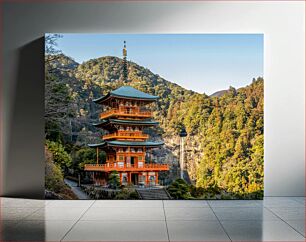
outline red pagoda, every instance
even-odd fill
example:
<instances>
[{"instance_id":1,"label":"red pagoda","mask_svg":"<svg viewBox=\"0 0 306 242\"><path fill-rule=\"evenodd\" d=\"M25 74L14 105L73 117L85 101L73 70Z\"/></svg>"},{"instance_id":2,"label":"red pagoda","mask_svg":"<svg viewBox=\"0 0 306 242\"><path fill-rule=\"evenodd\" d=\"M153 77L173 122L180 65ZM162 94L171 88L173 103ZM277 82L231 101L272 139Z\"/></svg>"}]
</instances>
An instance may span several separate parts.
<instances>
[{"instance_id":1,"label":"red pagoda","mask_svg":"<svg viewBox=\"0 0 306 242\"><path fill-rule=\"evenodd\" d=\"M148 105L156 101L158 97L140 91L129 86L123 86L93 101L103 106L103 110L100 116L100 122L94 125L108 132L102 136L102 143L88 145L97 149L97 164L85 164L85 171L89 171L93 172L93 177L95 184L102 185L106 185L110 172L117 171L120 177L120 183L124 185L129 184L149 186L158 184L158 172L170 170L168 164L156 164L152 162L152 149L162 146L164 142L158 142L148 141L149 135L143 132L145 128L158 125L158 123L152 119L152 112L146 108ZM98 158L99 149L104 150L106 154L106 164L100 164ZM124 57L124 77L127 81L126 50L125 46L123 51Z\"/></svg>"}]
</instances>

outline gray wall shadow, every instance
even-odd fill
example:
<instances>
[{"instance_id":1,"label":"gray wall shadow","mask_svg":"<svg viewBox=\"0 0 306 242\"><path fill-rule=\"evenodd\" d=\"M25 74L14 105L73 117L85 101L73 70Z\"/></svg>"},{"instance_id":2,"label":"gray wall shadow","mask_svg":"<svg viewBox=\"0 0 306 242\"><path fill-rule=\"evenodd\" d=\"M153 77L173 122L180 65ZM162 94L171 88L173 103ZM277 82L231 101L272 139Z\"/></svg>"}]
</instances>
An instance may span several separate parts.
<instances>
[{"instance_id":1,"label":"gray wall shadow","mask_svg":"<svg viewBox=\"0 0 306 242\"><path fill-rule=\"evenodd\" d=\"M6 191L5 196L11 197L34 198L44 198L44 182L44 164L44 119L43 115L44 111L44 36L23 46L18 49L18 64L15 83L15 89L11 92L14 96L10 97L13 102L10 112L9 123L9 130L7 139L8 143L7 156L7 161L3 173L5 178L3 190ZM38 159L42 162L37 162ZM37 182L39 179L40 183Z\"/></svg>"}]
</instances>

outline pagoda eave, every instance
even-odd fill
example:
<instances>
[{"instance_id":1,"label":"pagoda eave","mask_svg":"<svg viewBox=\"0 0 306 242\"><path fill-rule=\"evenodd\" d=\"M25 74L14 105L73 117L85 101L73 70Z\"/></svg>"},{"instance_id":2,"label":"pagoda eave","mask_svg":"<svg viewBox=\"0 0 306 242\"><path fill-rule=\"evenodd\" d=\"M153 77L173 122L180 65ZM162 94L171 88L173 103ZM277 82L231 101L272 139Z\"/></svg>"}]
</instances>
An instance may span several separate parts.
<instances>
[{"instance_id":1,"label":"pagoda eave","mask_svg":"<svg viewBox=\"0 0 306 242\"><path fill-rule=\"evenodd\" d=\"M108 95L92 100L97 104L102 104L110 99L114 97L115 98L119 98L133 100L145 101L150 102L154 102L159 99L158 97L154 98L141 98L125 96L109 95Z\"/></svg>"},{"instance_id":2,"label":"pagoda eave","mask_svg":"<svg viewBox=\"0 0 306 242\"><path fill-rule=\"evenodd\" d=\"M165 143L163 142L157 142L139 141L104 141L104 142L96 144L88 144L89 147L96 147L100 148L109 147L141 147L152 148L156 148L163 145Z\"/></svg>"},{"instance_id":3,"label":"pagoda eave","mask_svg":"<svg viewBox=\"0 0 306 242\"><path fill-rule=\"evenodd\" d=\"M135 100L147 101L152 102L153 102L160 98L158 96L154 96L140 91L136 89L129 86L122 86L114 91L110 92L106 95L99 98L93 100L93 102L98 103L96 104L101 104L111 98L119 98Z\"/></svg>"}]
</instances>

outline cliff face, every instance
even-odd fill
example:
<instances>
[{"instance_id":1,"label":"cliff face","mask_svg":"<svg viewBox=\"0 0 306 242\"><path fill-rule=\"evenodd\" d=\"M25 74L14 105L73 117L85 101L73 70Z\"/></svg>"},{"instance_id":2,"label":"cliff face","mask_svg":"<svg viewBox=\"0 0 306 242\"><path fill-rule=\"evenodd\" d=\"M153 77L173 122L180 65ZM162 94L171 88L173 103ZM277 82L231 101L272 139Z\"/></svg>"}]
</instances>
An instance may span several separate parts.
<instances>
[{"instance_id":1,"label":"cliff face","mask_svg":"<svg viewBox=\"0 0 306 242\"><path fill-rule=\"evenodd\" d=\"M72 105L72 113L65 122L70 124L64 130L64 139L72 145L85 146L88 142L99 142L100 132L91 125L98 120L99 107L91 101L123 85L129 85L144 92L161 97L157 103L152 105L155 119L161 123L157 129L151 129L147 131L154 140L164 140L165 146L153 153L156 161L170 164L172 168L170 174L163 174L164 178L169 181L178 176L179 142L178 131L185 125L188 135L186 139L186 165L191 182L200 187L219 187L228 191L243 194L259 191L263 189L263 79L259 78L246 87L238 89L231 88L220 95L210 97L204 94L200 94L185 89L174 83L168 81L148 69L128 61L128 81L123 80L122 59L115 57L102 57L79 64L62 54L52 65L54 70L52 75L66 85Z\"/></svg>"}]
</instances>

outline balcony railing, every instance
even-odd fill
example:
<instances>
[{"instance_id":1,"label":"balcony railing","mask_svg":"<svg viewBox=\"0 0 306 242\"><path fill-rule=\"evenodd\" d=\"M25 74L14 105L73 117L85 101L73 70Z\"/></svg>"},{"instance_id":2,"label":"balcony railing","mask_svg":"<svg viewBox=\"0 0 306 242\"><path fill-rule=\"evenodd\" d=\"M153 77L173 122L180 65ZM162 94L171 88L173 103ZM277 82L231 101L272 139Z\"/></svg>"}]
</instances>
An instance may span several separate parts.
<instances>
[{"instance_id":1,"label":"balcony railing","mask_svg":"<svg viewBox=\"0 0 306 242\"><path fill-rule=\"evenodd\" d=\"M117 132L101 136L103 140L112 139L148 139L149 137L149 135L142 133L144 132L138 131L119 131Z\"/></svg>"},{"instance_id":2,"label":"balcony railing","mask_svg":"<svg viewBox=\"0 0 306 242\"><path fill-rule=\"evenodd\" d=\"M139 151L131 151L121 152L119 151L115 153L118 155L122 155L126 157L130 157L128 156L132 157L135 156L133 157L138 156L145 156L146 154L145 152Z\"/></svg>"},{"instance_id":3,"label":"balcony railing","mask_svg":"<svg viewBox=\"0 0 306 242\"><path fill-rule=\"evenodd\" d=\"M146 117L148 118L152 116L152 112L151 111L143 110L134 110L130 109L130 110L120 108L122 109L112 109L101 113L100 115L100 119L104 119L112 116L116 116L133 117Z\"/></svg>"},{"instance_id":4,"label":"balcony railing","mask_svg":"<svg viewBox=\"0 0 306 242\"><path fill-rule=\"evenodd\" d=\"M120 165L116 163L111 164L109 163L105 164L85 164L85 171L103 171L107 172L115 170L118 171L165 171L169 170L169 165L167 164L144 164L140 166L136 165L132 165L128 164L125 163Z\"/></svg>"}]
</instances>

